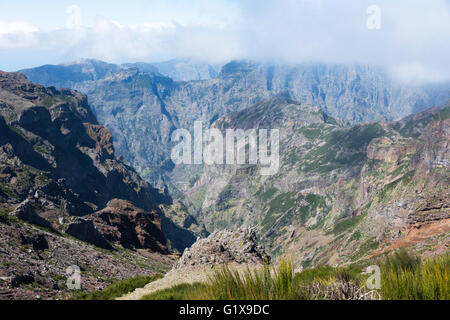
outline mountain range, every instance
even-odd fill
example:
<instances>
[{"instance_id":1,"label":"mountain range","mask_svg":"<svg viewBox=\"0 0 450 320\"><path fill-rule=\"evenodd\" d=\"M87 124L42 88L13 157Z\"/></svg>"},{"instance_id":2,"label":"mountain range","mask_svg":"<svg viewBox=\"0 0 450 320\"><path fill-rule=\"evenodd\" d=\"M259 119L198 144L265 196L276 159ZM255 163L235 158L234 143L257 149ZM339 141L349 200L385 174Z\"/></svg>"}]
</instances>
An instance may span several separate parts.
<instances>
[{"instance_id":1,"label":"mountain range","mask_svg":"<svg viewBox=\"0 0 450 320\"><path fill-rule=\"evenodd\" d=\"M91 107L100 123L108 127L114 137L114 144L119 155L124 157L125 162L135 168L143 177L161 187L168 186L173 194L179 194L178 190L184 190L191 177L177 176L169 173L174 169L169 157L173 144L170 139L171 133L177 128L192 130L194 120L201 120L207 126L223 115L248 108L254 104L277 94L286 92L296 101L321 107L327 114L354 124L366 121L396 120L432 106L444 106L449 96L449 85L410 86L393 82L384 69L372 66L350 65L305 64L294 66L263 64L250 61L233 61L223 66L217 76L205 80L177 81L156 71L154 64L150 69L148 64L127 64L120 66L93 60L84 60L77 63L54 66L46 66L20 71L32 81L48 86L62 87L67 86L88 95Z\"/></svg>"},{"instance_id":2,"label":"mountain range","mask_svg":"<svg viewBox=\"0 0 450 320\"><path fill-rule=\"evenodd\" d=\"M135 63L116 65L94 60L83 60L78 62L44 66L13 73L0 72L0 193L1 261L18 258L0 270L2 278L16 284L18 289L0 291L12 297L31 297L37 291L20 286L35 283L43 286L46 297L65 295L57 278L69 264L82 265L89 277L88 289L103 288L109 281L167 270L176 258L172 253L191 246L197 238L219 230L252 227L272 257L289 256L298 268L325 264L346 265L406 246L425 256L447 251L449 241L450 222L449 127L449 84L415 86L395 83L381 67L354 65L304 64L293 66L257 63L250 61L233 61L220 68L187 60L159 63ZM173 142L170 135L180 127L192 132L194 120L224 133L228 129L278 129L280 133L280 167L276 175L261 176L259 164L225 165L176 165L170 158ZM103 271L111 263L117 267L109 271Z\"/></svg>"}]
</instances>

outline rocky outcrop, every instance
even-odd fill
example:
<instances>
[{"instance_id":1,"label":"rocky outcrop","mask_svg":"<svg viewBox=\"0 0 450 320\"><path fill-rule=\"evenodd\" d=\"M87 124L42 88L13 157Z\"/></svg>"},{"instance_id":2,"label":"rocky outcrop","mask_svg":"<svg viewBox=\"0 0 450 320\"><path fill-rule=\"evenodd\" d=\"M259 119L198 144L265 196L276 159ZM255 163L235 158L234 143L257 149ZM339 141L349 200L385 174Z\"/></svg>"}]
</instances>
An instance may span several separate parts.
<instances>
[{"instance_id":1,"label":"rocky outcrop","mask_svg":"<svg viewBox=\"0 0 450 320\"><path fill-rule=\"evenodd\" d=\"M0 129L2 133L0 137L0 175L2 175L1 196L6 201L22 201L31 196L46 197L47 202L72 215L81 215L88 214L99 208L103 208L110 199L117 198L127 199L146 210L158 210L159 203L164 202L166 198L139 177L136 172L115 157L111 134L106 128L99 125L88 104L87 97L78 92L65 89L58 90L53 87L46 88L32 83L21 74L0 72Z\"/></svg>"},{"instance_id":2,"label":"rocky outcrop","mask_svg":"<svg viewBox=\"0 0 450 320\"><path fill-rule=\"evenodd\" d=\"M109 286L116 281L146 275L154 275L170 268L174 261L174 257L155 253L142 254L134 251L124 249L115 251L101 250L83 241L79 241L71 237L65 237L36 228L32 225L13 222L6 224L0 218L0 300L8 300L21 299L30 300L40 299L47 300L58 299L63 300L69 298L75 293L67 288L67 267L77 265L82 273L81 280L81 288L88 291L101 290Z\"/></svg>"},{"instance_id":3,"label":"rocky outcrop","mask_svg":"<svg viewBox=\"0 0 450 320\"><path fill-rule=\"evenodd\" d=\"M39 226L44 227L51 229L52 229L52 226L50 222L39 215L36 212L33 206L31 201L27 198L26 200L19 204L10 214L22 220Z\"/></svg>"},{"instance_id":4,"label":"rocky outcrop","mask_svg":"<svg viewBox=\"0 0 450 320\"><path fill-rule=\"evenodd\" d=\"M134 206L131 202L119 199L113 199L107 203L107 207L88 217L94 222L97 229L108 241L119 244L125 248L134 249L146 249L153 252L157 252L167 254L168 250L166 244L166 240L162 231L161 222L161 217L158 212L154 211L147 212Z\"/></svg>"},{"instance_id":5,"label":"rocky outcrop","mask_svg":"<svg viewBox=\"0 0 450 320\"><path fill-rule=\"evenodd\" d=\"M102 235L97 229L94 225L92 221L84 218L76 217L78 218L74 218L74 221L69 223L68 224L65 229L66 233L78 239L92 244L101 248L108 249L112 249L112 247L105 239Z\"/></svg>"},{"instance_id":6,"label":"rocky outcrop","mask_svg":"<svg viewBox=\"0 0 450 320\"><path fill-rule=\"evenodd\" d=\"M172 270L190 267L194 267L211 266L217 264L226 264L230 263L247 264L269 263L271 258L265 251L263 246L257 245L256 240L256 234L254 230L249 228L244 228L233 231L227 230L215 231L206 238L197 240L192 247L185 249L181 257L174 266Z\"/></svg>"},{"instance_id":7,"label":"rocky outcrop","mask_svg":"<svg viewBox=\"0 0 450 320\"><path fill-rule=\"evenodd\" d=\"M318 107L296 102L285 96L278 96L246 109L217 119L212 126L222 131L227 129L280 128L280 168L276 174L264 177L259 174L260 165L206 165L196 182L185 192L186 202L192 203L193 212L198 212L196 219L205 223L208 230L253 226L260 235L268 251L275 255L288 254L299 265L306 267L313 265L349 263L366 258L368 254L405 236L412 224L427 222L448 223L449 191L448 150L448 107L444 109L431 108L418 115L395 122L374 122L358 124L353 126L330 117ZM422 238L423 243L444 246L449 243L449 237L435 237ZM440 227L432 229L440 232L446 229Z\"/></svg>"},{"instance_id":8,"label":"rocky outcrop","mask_svg":"<svg viewBox=\"0 0 450 320\"><path fill-rule=\"evenodd\" d=\"M113 281L145 274L153 274L171 264L162 231L159 204L171 203L170 198L147 183L131 168L115 157L111 134L107 128L99 125L88 104L87 97L79 92L33 84L21 74L0 72L0 299L16 299L63 298L70 294L65 284L67 266L76 265L83 271L82 287L88 290L103 289ZM107 206L110 200L116 198L127 199L130 203L110 213L111 220L98 218L102 226L114 231L117 237L108 241L93 221L91 214ZM147 249L139 253L134 249Z\"/></svg>"}]
</instances>

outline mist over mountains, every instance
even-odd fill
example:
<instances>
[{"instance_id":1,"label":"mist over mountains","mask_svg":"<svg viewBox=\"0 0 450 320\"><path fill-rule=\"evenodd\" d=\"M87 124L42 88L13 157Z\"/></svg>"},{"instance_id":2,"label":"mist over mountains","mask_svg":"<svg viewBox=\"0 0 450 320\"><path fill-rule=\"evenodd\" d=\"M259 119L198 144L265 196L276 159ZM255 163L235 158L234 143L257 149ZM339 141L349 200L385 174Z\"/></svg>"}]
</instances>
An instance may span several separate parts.
<instances>
[{"instance_id":1,"label":"mist over mountains","mask_svg":"<svg viewBox=\"0 0 450 320\"><path fill-rule=\"evenodd\" d=\"M33 81L47 86L70 87L88 95L91 107L101 123L107 126L114 136L114 144L119 155L151 181L160 185L171 184L164 172L172 170L168 154L171 148L170 133L177 128L192 129L194 120L201 120L208 125L224 114L245 109L258 102L269 98L279 93L286 92L296 101L322 107L327 114L351 123L378 120L395 120L432 106L444 106L448 98L449 84L416 86L403 84L391 80L385 68L357 65L302 64L295 66L256 63L251 61L233 61L225 65L215 75L213 66L174 60L160 64L141 63L116 65L94 60L83 61L55 66L50 65L20 71ZM169 78L175 74L176 79ZM175 81L178 79L192 81Z\"/></svg>"}]
</instances>

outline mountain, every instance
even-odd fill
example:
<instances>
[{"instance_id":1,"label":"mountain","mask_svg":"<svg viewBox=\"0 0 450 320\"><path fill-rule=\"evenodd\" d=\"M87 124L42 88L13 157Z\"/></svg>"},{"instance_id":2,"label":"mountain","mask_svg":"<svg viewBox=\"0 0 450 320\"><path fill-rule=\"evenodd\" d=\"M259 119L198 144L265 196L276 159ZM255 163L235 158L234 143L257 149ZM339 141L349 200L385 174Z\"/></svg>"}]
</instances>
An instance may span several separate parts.
<instances>
[{"instance_id":1,"label":"mountain","mask_svg":"<svg viewBox=\"0 0 450 320\"><path fill-rule=\"evenodd\" d=\"M83 271L83 287L90 290L103 288L113 281L145 274L154 274L166 270L173 261L169 247L181 250L195 242L196 234L176 224L191 220L187 227L196 228L196 220L185 213L185 220L174 222L162 212L176 205L169 196L154 188L146 182L131 168L115 157L112 136L107 128L99 125L88 104L87 97L78 92L37 85L27 80L23 74L0 72L0 294L0 298L35 298L36 294L43 298L66 296L68 292L64 282L67 266L76 265Z\"/></svg>"},{"instance_id":2,"label":"mountain","mask_svg":"<svg viewBox=\"0 0 450 320\"><path fill-rule=\"evenodd\" d=\"M156 210L159 203L163 201L164 196L141 179L132 169L116 158L111 133L104 127L99 125L89 106L86 96L69 90L59 90L32 84L23 75L16 73L1 73L0 86L2 137L2 170L10 179L8 184L1 185L3 201L23 201L31 194L43 188L51 188L53 192L71 190L79 196L65 204L70 213L81 215L91 213L94 209L105 206L108 201L113 198L129 199L142 208L149 210Z\"/></svg>"},{"instance_id":3,"label":"mountain","mask_svg":"<svg viewBox=\"0 0 450 320\"><path fill-rule=\"evenodd\" d=\"M19 72L25 74L27 78L36 83L38 83L44 86L54 86L58 88L71 88L74 84L85 81L96 80L103 78L110 73L119 71L122 67L112 64L106 63L102 61L91 59L84 59L74 62L65 63L58 65L46 65L35 68L19 70Z\"/></svg>"},{"instance_id":4,"label":"mountain","mask_svg":"<svg viewBox=\"0 0 450 320\"><path fill-rule=\"evenodd\" d=\"M202 80L211 79L217 77L220 71L220 67L213 65L194 61L190 59L172 59L164 62L146 63L139 62L137 63L129 63L123 64L123 66L136 68L143 72L156 73L169 77L176 81L181 81Z\"/></svg>"},{"instance_id":5,"label":"mountain","mask_svg":"<svg viewBox=\"0 0 450 320\"><path fill-rule=\"evenodd\" d=\"M175 128L182 128L192 130L194 120L202 120L205 127L223 115L248 108L256 103L286 91L296 101L321 107L328 115L354 123L377 120L394 120L422 110L430 106L444 106L448 96L450 86L446 84L435 86L414 86L402 85L391 81L385 70L377 67L353 65L304 64L295 66L261 64L250 61L233 61L224 66L216 78L197 81L179 82L160 74L147 72L134 68L122 69L107 75L103 79L78 82L73 84L72 88L89 95L90 104L100 123L108 128L114 136L114 144L119 155L123 156L126 163L132 166L149 181L161 187L168 186L173 195L177 196L183 193L190 181L200 172L201 168L190 167L188 173L177 169L170 160L170 151L173 145L169 137ZM23 72L39 83L39 77L33 78L34 74L29 71Z\"/></svg>"},{"instance_id":6,"label":"mountain","mask_svg":"<svg viewBox=\"0 0 450 320\"><path fill-rule=\"evenodd\" d=\"M350 125L327 115L320 107L295 101L286 95L279 95L248 108L219 118L211 125L225 134L225 129L280 129L280 167L277 174L266 176L260 174L261 165L205 165L203 171L185 193L185 202L192 206L191 212L197 212L197 219L204 222L208 230L233 229L243 226L254 226L272 255L290 255L297 265L305 267L323 264L347 264L403 246L412 246L422 254L434 254L445 251L449 243L450 221L449 175L450 135L450 105L443 109L433 108L395 122L372 122Z\"/></svg>"},{"instance_id":7,"label":"mountain","mask_svg":"<svg viewBox=\"0 0 450 320\"><path fill-rule=\"evenodd\" d=\"M122 66L95 79L75 81L70 85L75 91L35 85L18 73L1 73L0 82L0 154L2 182L0 191L2 214L2 257L19 256L17 247L7 243L21 243L33 256L20 267L32 273L14 281L42 280L33 268L33 261L55 242L58 248L66 248L68 241L74 241L80 248L86 248L86 241L96 247L89 255L94 256L98 249L125 254L147 252L135 259L145 259L150 253L166 264L171 249L182 250L194 242L195 238L222 229L253 228L270 254L275 258L283 254L292 257L296 266L305 267L324 264L346 265L407 245L423 256L445 252L448 245L450 227L449 170L449 104L440 110L448 96L448 86L414 87L393 83L382 69L364 66L320 65L283 66L258 64L249 60L226 64L217 77L205 80L177 81L142 66ZM170 160L171 134L178 128L192 129L196 120L223 133L228 129L280 129L280 167L274 175L260 175L261 164L227 165L176 165ZM168 186L163 193L150 186L140 175L160 186ZM118 265L121 275L132 275L124 271L126 262ZM82 258L71 251L71 264ZM7 274L13 274L17 268L8 265ZM117 257L104 254L112 265ZM66 253L62 249L57 254L62 260ZM115 149L124 160L115 158ZM53 273L62 272L62 264ZM94 272L104 265L94 265Z\"/></svg>"},{"instance_id":8,"label":"mountain","mask_svg":"<svg viewBox=\"0 0 450 320\"><path fill-rule=\"evenodd\" d=\"M211 79L217 77L220 71L220 66L214 65L199 62L189 59L173 59L168 61L153 63L152 64L161 74L171 78L176 81L206 80Z\"/></svg>"},{"instance_id":9,"label":"mountain","mask_svg":"<svg viewBox=\"0 0 450 320\"><path fill-rule=\"evenodd\" d=\"M18 71L34 82L46 86L54 86L58 88L72 88L75 84L86 81L93 81L102 79L111 74L122 70L131 69L136 69L145 73L151 73L169 77L176 81L180 81L203 80L217 77L220 71L220 67L193 61L189 59L175 59L163 62L149 63L142 62L130 63L126 63L119 65L104 62L99 60L91 59L81 59L81 60L54 65L45 65L35 68L23 69Z\"/></svg>"},{"instance_id":10,"label":"mountain","mask_svg":"<svg viewBox=\"0 0 450 320\"><path fill-rule=\"evenodd\" d=\"M91 105L100 122L111 130L118 153L146 179L162 186L167 185L172 195L183 203L183 207L210 231L244 225L255 226L273 254L292 253L299 264L348 263L366 257L369 252L382 251L384 246L402 240L412 227L413 215L405 211L418 212L416 207L433 201L427 194L442 194L448 178L445 170L432 167L412 155L424 153L425 140L438 140L441 133L432 131L433 124L448 125L448 119L436 120L439 108L425 109L432 106L444 106L448 98L449 84L422 87L403 85L391 81L384 69L377 67L311 64L292 66L259 64L251 61L236 61L226 64L216 78L198 81L180 82L159 74L143 72L137 69L120 70L102 79L77 83L74 88L89 95ZM212 125L218 128L281 128L281 168L275 176L261 177L253 166L219 168L199 165L175 165L170 161L171 133L179 127L191 131L195 120L202 120L204 127ZM424 187L416 198L412 185L425 176L434 179L423 182ZM373 152L388 152L387 159L380 160ZM447 200L442 198L440 211L446 212ZM406 206L399 214L398 202ZM447 146L439 145L444 155ZM388 147L388 151L372 151ZM417 115L400 119L413 113ZM399 155L393 159L391 153Z\"/></svg>"}]
</instances>

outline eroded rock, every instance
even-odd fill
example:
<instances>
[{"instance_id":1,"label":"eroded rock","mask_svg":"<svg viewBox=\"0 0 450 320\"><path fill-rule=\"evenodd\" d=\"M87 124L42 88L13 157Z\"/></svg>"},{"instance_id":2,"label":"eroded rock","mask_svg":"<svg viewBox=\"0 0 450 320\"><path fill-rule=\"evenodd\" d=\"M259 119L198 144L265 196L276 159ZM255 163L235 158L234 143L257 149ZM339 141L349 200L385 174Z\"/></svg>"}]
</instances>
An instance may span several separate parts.
<instances>
[{"instance_id":1,"label":"eroded rock","mask_svg":"<svg viewBox=\"0 0 450 320\"><path fill-rule=\"evenodd\" d=\"M264 247L256 244L256 231L250 228L242 228L235 231L226 230L216 231L206 238L197 240L192 247L186 249L181 257L174 266L173 269L180 269L185 267L200 266L219 264L235 263L242 264L251 264L266 263L270 262L271 258L265 251Z\"/></svg>"}]
</instances>

